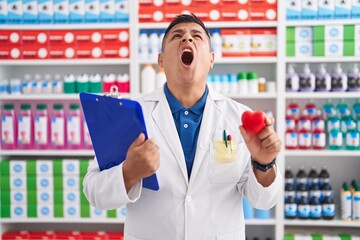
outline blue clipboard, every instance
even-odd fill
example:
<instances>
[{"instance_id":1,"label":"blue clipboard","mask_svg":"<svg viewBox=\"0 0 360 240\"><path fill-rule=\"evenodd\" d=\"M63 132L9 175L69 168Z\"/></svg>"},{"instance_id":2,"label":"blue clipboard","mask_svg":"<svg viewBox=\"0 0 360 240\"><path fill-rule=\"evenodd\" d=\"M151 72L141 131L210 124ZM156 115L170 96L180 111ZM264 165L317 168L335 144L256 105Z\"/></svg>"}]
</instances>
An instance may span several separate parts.
<instances>
[{"instance_id":1,"label":"blue clipboard","mask_svg":"<svg viewBox=\"0 0 360 240\"><path fill-rule=\"evenodd\" d=\"M100 170L108 169L121 163L125 160L128 149L134 140L138 137L141 132L145 133L145 138L148 139L145 123L141 106L137 101L126 99L121 99L109 96L104 96L87 93L80 93L80 100L85 118L89 131L93 146ZM158 190L159 188L156 173L151 176L143 179L143 187L154 190Z\"/></svg>"}]
</instances>

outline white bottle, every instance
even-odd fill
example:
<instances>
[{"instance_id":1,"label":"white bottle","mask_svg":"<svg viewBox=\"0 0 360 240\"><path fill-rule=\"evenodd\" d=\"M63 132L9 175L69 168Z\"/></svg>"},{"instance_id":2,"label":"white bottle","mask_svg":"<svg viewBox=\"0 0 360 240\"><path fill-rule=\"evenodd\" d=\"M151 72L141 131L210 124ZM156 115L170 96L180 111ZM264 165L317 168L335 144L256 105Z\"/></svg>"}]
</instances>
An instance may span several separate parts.
<instances>
[{"instance_id":1,"label":"white bottle","mask_svg":"<svg viewBox=\"0 0 360 240\"><path fill-rule=\"evenodd\" d=\"M211 41L212 49L214 53L215 57L215 59L221 59L222 55L222 39L220 34L220 30L218 29L214 29L214 30L211 37Z\"/></svg>"},{"instance_id":2,"label":"white bottle","mask_svg":"<svg viewBox=\"0 0 360 240\"><path fill-rule=\"evenodd\" d=\"M347 76L343 71L340 63L337 63L336 66L335 71L332 75L331 73L331 91L339 92L348 90L347 89L347 84L348 80Z\"/></svg>"},{"instance_id":3,"label":"white bottle","mask_svg":"<svg viewBox=\"0 0 360 240\"><path fill-rule=\"evenodd\" d=\"M286 91L289 92L295 92L299 90L299 77L297 73L295 71L294 66L293 64L289 64L286 76Z\"/></svg>"},{"instance_id":4,"label":"white bottle","mask_svg":"<svg viewBox=\"0 0 360 240\"><path fill-rule=\"evenodd\" d=\"M162 43L165 35L165 31L163 28L160 33L159 40L159 52L162 52Z\"/></svg>"},{"instance_id":5,"label":"white bottle","mask_svg":"<svg viewBox=\"0 0 360 240\"><path fill-rule=\"evenodd\" d=\"M149 93L155 90L156 83L155 85L156 77L156 72L152 64L146 64L142 71L141 72L141 93L144 94Z\"/></svg>"},{"instance_id":6,"label":"white bottle","mask_svg":"<svg viewBox=\"0 0 360 240\"><path fill-rule=\"evenodd\" d=\"M156 88L159 88L163 86L166 82L167 81L165 73L163 67L159 67L156 77Z\"/></svg>"},{"instance_id":7,"label":"white bottle","mask_svg":"<svg viewBox=\"0 0 360 240\"><path fill-rule=\"evenodd\" d=\"M145 60L147 60L149 57L149 38L147 34L146 30L142 30L140 31L139 42L139 55L140 59Z\"/></svg>"},{"instance_id":8,"label":"white bottle","mask_svg":"<svg viewBox=\"0 0 360 240\"><path fill-rule=\"evenodd\" d=\"M357 63L354 63L352 70L348 75L348 91L355 92L359 92L360 90L360 75L358 65Z\"/></svg>"},{"instance_id":9,"label":"white bottle","mask_svg":"<svg viewBox=\"0 0 360 240\"><path fill-rule=\"evenodd\" d=\"M331 78L330 74L327 73L325 66L325 64L321 64L319 69L319 73L315 75L315 91L320 92L327 92L331 90Z\"/></svg>"},{"instance_id":10,"label":"white bottle","mask_svg":"<svg viewBox=\"0 0 360 240\"><path fill-rule=\"evenodd\" d=\"M159 37L156 30L152 30L149 39L150 57L150 59L155 59L157 60L159 52Z\"/></svg>"},{"instance_id":11,"label":"white bottle","mask_svg":"<svg viewBox=\"0 0 360 240\"><path fill-rule=\"evenodd\" d=\"M300 91L309 92L311 92L315 90L315 76L313 73L312 74L309 66L310 65L306 63L304 66L303 73L299 74L300 86Z\"/></svg>"}]
</instances>

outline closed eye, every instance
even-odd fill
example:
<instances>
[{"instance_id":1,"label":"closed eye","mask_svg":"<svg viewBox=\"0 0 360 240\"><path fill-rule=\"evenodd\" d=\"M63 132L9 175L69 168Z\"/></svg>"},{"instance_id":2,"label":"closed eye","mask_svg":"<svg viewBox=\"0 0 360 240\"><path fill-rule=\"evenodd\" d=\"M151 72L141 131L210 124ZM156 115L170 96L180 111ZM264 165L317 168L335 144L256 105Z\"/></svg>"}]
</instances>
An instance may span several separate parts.
<instances>
[{"instance_id":1,"label":"closed eye","mask_svg":"<svg viewBox=\"0 0 360 240\"><path fill-rule=\"evenodd\" d=\"M198 38L202 40L202 36L197 34L192 37L197 38Z\"/></svg>"},{"instance_id":2,"label":"closed eye","mask_svg":"<svg viewBox=\"0 0 360 240\"><path fill-rule=\"evenodd\" d=\"M173 39L181 38L182 36L179 34L174 34L172 38Z\"/></svg>"}]
</instances>

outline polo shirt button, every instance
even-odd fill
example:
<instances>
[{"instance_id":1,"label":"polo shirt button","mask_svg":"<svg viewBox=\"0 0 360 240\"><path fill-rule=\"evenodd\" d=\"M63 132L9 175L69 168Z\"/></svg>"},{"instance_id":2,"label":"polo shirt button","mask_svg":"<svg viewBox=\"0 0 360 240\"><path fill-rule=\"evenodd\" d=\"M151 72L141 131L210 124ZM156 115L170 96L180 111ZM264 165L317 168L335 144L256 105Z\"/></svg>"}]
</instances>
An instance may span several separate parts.
<instances>
[{"instance_id":1,"label":"polo shirt button","mask_svg":"<svg viewBox=\"0 0 360 240\"><path fill-rule=\"evenodd\" d=\"M187 111L185 111L184 114L187 115L190 113Z\"/></svg>"},{"instance_id":2,"label":"polo shirt button","mask_svg":"<svg viewBox=\"0 0 360 240\"><path fill-rule=\"evenodd\" d=\"M188 128L188 124L184 124L184 128Z\"/></svg>"}]
</instances>

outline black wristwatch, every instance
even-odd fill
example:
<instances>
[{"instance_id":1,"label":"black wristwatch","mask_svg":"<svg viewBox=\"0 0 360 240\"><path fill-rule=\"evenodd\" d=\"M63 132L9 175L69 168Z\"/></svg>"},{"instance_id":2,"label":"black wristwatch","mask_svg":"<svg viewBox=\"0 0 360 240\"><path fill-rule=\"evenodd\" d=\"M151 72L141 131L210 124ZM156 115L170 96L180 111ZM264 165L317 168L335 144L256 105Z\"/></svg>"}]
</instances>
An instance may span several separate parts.
<instances>
[{"instance_id":1,"label":"black wristwatch","mask_svg":"<svg viewBox=\"0 0 360 240\"><path fill-rule=\"evenodd\" d=\"M265 172L269 169L271 169L274 165L276 161L276 158L271 162L267 164L260 164L260 163L256 161L251 158L251 162L253 167L263 172Z\"/></svg>"}]
</instances>

